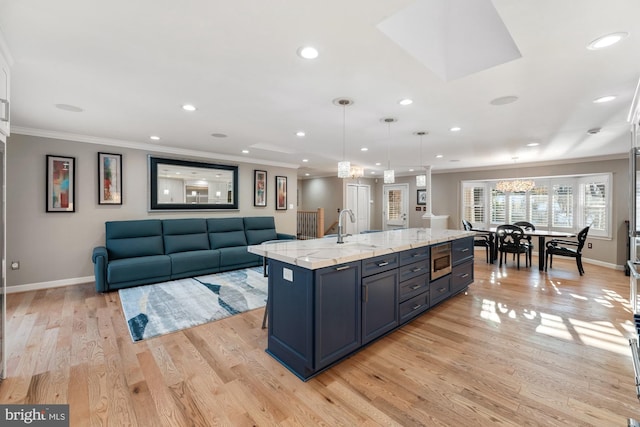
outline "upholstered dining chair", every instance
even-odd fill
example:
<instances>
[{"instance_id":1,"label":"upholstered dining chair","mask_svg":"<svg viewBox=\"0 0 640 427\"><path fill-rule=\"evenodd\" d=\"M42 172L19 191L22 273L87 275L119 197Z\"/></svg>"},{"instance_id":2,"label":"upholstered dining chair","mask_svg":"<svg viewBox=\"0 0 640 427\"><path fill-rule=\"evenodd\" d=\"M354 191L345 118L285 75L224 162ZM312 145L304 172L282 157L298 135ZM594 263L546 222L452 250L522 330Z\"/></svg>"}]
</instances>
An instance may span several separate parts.
<instances>
[{"instance_id":1,"label":"upholstered dining chair","mask_svg":"<svg viewBox=\"0 0 640 427\"><path fill-rule=\"evenodd\" d=\"M578 270L581 277L584 273L584 270L581 259L582 255L582 250L584 246L590 226L587 226L580 231L577 236L577 241L573 241L557 239L553 239L546 243L546 248L545 271L547 271L547 267L552 268L553 256L555 255L571 257L575 258Z\"/></svg>"},{"instance_id":2,"label":"upholstered dining chair","mask_svg":"<svg viewBox=\"0 0 640 427\"><path fill-rule=\"evenodd\" d=\"M535 227L532 223L525 221L519 221L514 223L514 225L516 225L522 228L525 232L528 231L535 231ZM534 247L533 241L532 240L532 236L529 235L525 236L525 237L529 246L529 263L531 266L532 262L532 255Z\"/></svg>"},{"instance_id":3,"label":"upholstered dining chair","mask_svg":"<svg viewBox=\"0 0 640 427\"><path fill-rule=\"evenodd\" d=\"M496 233L498 241L498 249L500 257L499 266L500 268L502 266L503 258L504 257L506 265L507 254L512 254L517 255L517 267L519 270L520 264L520 254L525 254L525 266L530 267L528 254L529 250L529 246L526 242L526 237L523 230L518 226L510 224L497 226Z\"/></svg>"},{"instance_id":4,"label":"upholstered dining chair","mask_svg":"<svg viewBox=\"0 0 640 427\"><path fill-rule=\"evenodd\" d=\"M485 248L487 263L493 263L494 258L493 253L493 248L494 246L492 233L486 231L473 229L472 224L468 221L463 219L462 221L464 230L471 231L476 231L477 234L474 237L474 247L483 247Z\"/></svg>"}]
</instances>

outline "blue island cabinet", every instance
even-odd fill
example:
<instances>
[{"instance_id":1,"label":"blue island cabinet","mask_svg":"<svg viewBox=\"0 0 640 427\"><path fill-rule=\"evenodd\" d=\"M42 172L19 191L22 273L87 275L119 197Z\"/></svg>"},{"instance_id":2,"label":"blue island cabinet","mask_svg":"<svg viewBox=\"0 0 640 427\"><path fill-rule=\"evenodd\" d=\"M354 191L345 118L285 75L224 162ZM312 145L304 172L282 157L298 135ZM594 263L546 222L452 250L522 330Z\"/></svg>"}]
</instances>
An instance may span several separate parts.
<instances>
[{"instance_id":1,"label":"blue island cabinet","mask_svg":"<svg viewBox=\"0 0 640 427\"><path fill-rule=\"evenodd\" d=\"M267 352L277 359L300 378L306 380L324 368L357 350L361 345L361 262L357 261L315 270L311 270L274 260L269 260L269 335Z\"/></svg>"}]
</instances>

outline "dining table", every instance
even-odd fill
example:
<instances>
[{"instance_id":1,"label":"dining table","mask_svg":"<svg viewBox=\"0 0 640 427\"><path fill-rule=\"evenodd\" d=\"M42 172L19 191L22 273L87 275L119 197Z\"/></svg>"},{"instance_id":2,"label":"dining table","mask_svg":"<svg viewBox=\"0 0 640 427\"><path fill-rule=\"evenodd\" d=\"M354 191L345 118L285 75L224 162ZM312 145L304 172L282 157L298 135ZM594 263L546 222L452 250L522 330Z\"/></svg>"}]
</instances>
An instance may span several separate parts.
<instances>
[{"instance_id":1,"label":"dining table","mask_svg":"<svg viewBox=\"0 0 640 427\"><path fill-rule=\"evenodd\" d=\"M545 241L547 237L556 238L566 238L575 237L576 233L568 231L567 232L559 231L553 231L537 229L535 230L527 230L523 228L524 236L538 237L538 247L539 269L540 271L544 271L545 261L545 252L546 248ZM494 248L493 253L495 257L494 261L497 257L498 251L498 239L495 235L497 228L490 228L488 231L494 234Z\"/></svg>"}]
</instances>

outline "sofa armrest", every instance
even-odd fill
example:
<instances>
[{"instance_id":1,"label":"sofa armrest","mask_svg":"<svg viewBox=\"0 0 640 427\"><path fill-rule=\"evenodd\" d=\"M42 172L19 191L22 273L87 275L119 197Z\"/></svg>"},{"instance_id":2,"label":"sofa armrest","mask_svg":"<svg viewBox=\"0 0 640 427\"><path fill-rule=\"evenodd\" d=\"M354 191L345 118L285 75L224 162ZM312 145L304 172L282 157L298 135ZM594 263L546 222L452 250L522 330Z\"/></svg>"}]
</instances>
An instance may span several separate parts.
<instances>
[{"instance_id":1,"label":"sofa armrest","mask_svg":"<svg viewBox=\"0 0 640 427\"><path fill-rule=\"evenodd\" d=\"M93 248L92 259L94 266L94 270L96 289L99 292L104 292L108 291L108 286L106 278L106 273L108 261L108 253L105 247L102 246Z\"/></svg>"},{"instance_id":2,"label":"sofa armrest","mask_svg":"<svg viewBox=\"0 0 640 427\"><path fill-rule=\"evenodd\" d=\"M296 236L294 235L282 233L277 233L277 239L280 240L296 240Z\"/></svg>"}]
</instances>

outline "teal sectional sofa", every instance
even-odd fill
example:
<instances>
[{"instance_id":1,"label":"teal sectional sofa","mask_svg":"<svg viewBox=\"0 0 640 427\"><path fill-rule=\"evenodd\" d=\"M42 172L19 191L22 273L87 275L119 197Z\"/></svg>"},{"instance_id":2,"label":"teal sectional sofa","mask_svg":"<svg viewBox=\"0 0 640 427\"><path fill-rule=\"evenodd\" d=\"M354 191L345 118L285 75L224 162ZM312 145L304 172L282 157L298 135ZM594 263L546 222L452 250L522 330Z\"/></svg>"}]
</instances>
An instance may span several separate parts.
<instances>
[{"instance_id":1,"label":"teal sectional sofa","mask_svg":"<svg viewBox=\"0 0 640 427\"><path fill-rule=\"evenodd\" d=\"M247 252L247 246L274 240L293 240L295 236L276 232L274 217L239 217L233 218L153 219L149 220L113 221L105 223L105 245L94 248L92 256L97 292L104 292L134 286L261 265L263 257Z\"/></svg>"}]
</instances>

